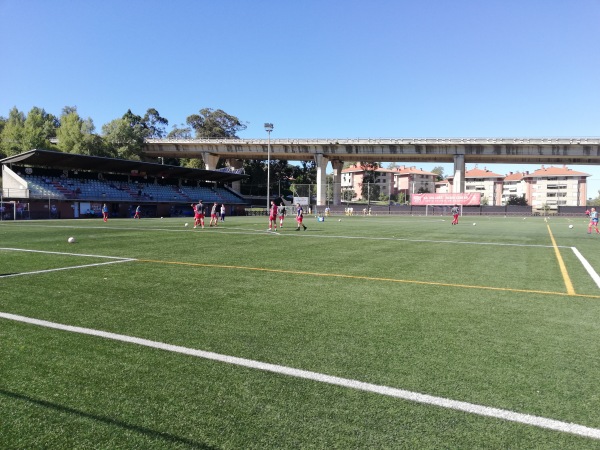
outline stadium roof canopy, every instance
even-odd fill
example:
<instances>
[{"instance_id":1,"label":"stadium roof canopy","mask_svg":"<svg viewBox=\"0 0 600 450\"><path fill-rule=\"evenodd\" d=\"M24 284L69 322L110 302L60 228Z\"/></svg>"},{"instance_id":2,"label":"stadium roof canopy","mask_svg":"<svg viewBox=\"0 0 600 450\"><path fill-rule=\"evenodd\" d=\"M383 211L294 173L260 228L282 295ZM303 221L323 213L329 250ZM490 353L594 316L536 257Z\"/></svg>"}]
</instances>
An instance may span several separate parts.
<instances>
[{"instance_id":1,"label":"stadium roof canopy","mask_svg":"<svg viewBox=\"0 0 600 450\"><path fill-rule=\"evenodd\" d=\"M176 178L217 182L233 182L247 177L247 175L224 171L217 171L205 170L137 161L73 154L47 150L35 149L0 160L0 164L20 164L41 167L76 170L86 170L96 172L135 175L145 175L153 177Z\"/></svg>"}]
</instances>

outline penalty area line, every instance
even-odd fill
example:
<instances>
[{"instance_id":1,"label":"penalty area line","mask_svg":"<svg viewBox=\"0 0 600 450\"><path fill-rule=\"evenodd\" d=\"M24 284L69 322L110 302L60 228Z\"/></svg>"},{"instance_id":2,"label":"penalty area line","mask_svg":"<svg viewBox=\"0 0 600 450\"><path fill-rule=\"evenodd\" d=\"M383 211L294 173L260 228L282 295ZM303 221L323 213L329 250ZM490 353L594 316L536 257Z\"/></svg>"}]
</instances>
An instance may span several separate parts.
<instances>
[{"instance_id":1,"label":"penalty area line","mask_svg":"<svg viewBox=\"0 0 600 450\"><path fill-rule=\"evenodd\" d=\"M33 275L54 272L58 271L78 269L99 266L113 264L136 261L136 258L128 258L108 256L99 255L83 254L72 253L52 251L48 251L13 248L4 248L0 247L0 251L10 251L23 252L47 254L66 256L71 256L95 258L106 259L111 259L112 261L105 262L63 267L33 271L5 274L0 276L0 278L4 278L28 275Z\"/></svg>"},{"instance_id":2,"label":"penalty area line","mask_svg":"<svg viewBox=\"0 0 600 450\"><path fill-rule=\"evenodd\" d=\"M491 407L410 391L343 378L300 369L231 356L200 350L124 335L93 329L78 327L31 318L13 314L0 312L0 318L33 325L70 332L98 337L186 355L287 376L329 384L396 398L422 404L430 405L523 424L600 440L600 429L593 428L582 425Z\"/></svg>"},{"instance_id":3,"label":"penalty area line","mask_svg":"<svg viewBox=\"0 0 600 450\"><path fill-rule=\"evenodd\" d=\"M0 247L0 251L10 251L23 252L36 253L49 254L69 256L75 256L86 257L99 258L120 260L127 261L132 261L136 259L132 258L129 258L89 254L84 254L65 252L52 251L34 250L30 249L10 248L4 248Z\"/></svg>"},{"instance_id":4,"label":"penalty area line","mask_svg":"<svg viewBox=\"0 0 600 450\"><path fill-rule=\"evenodd\" d=\"M60 271L78 269L92 267L122 263L127 262L135 261L135 259L125 260L112 261L106 262L89 264L83 265L62 267L35 271L15 273L0 275L0 278L17 277L15 276L33 275L53 272Z\"/></svg>"}]
</instances>

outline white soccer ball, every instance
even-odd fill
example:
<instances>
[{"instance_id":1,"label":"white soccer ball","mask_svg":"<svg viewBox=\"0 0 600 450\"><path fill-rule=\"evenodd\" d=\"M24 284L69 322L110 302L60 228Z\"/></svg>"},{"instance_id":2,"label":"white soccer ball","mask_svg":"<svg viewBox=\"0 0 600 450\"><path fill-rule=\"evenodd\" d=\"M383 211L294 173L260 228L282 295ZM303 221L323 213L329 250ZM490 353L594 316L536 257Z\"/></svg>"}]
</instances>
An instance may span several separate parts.
<instances>
[{"instance_id":1,"label":"white soccer ball","mask_svg":"<svg viewBox=\"0 0 600 450\"><path fill-rule=\"evenodd\" d=\"M473 223L473 226L476 226L476 223Z\"/></svg>"},{"instance_id":2,"label":"white soccer ball","mask_svg":"<svg viewBox=\"0 0 600 450\"><path fill-rule=\"evenodd\" d=\"M72 243L71 244L76 242L76 239L73 237L69 237L68 239L68 243Z\"/></svg>"},{"instance_id":3,"label":"white soccer ball","mask_svg":"<svg viewBox=\"0 0 600 450\"><path fill-rule=\"evenodd\" d=\"M571 225L570 223L569 228L572 229L573 227L572 223Z\"/></svg>"},{"instance_id":4,"label":"white soccer ball","mask_svg":"<svg viewBox=\"0 0 600 450\"><path fill-rule=\"evenodd\" d=\"M339 222L341 222L341 219L338 219Z\"/></svg>"},{"instance_id":5,"label":"white soccer ball","mask_svg":"<svg viewBox=\"0 0 600 450\"><path fill-rule=\"evenodd\" d=\"M187 227L190 225L187 223L186 222L184 226Z\"/></svg>"}]
</instances>

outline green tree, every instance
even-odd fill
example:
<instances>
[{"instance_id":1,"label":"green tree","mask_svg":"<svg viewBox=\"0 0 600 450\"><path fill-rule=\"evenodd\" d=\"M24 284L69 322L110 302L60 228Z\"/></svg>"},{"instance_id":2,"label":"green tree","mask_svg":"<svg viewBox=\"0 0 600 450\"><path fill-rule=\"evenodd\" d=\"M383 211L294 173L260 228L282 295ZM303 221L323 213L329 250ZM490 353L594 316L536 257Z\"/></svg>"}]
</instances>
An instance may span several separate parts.
<instances>
[{"instance_id":1,"label":"green tree","mask_svg":"<svg viewBox=\"0 0 600 450\"><path fill-rule=\"evenodd\" d=\"M195 131L195 138L237 138L237 132L244 130L248 127L240 121L237 117L227 114L221 109L215 110L208 108L203 108L196 114L188 116L186 120L187 127L181 128L174 126L168 137L173 138L191 138L191 130ZM181 159L181 166L196 168L205 168L203 159L194 158L190 159ZM254 165L252 169L257 168Z\"/></svg>"},{"instance_id":2,"label":"green tree","mask_svg":"<svg viewBox=\"0 0 600 450\"><path fill-rule=\"evenodd\" d=\"M525 197L525 193L521 196L511 195L507 201L506 203L507 205L520 206L527 206L527 202Z\"/></svg>"},{"instance_id":3,"label":"green tree","mask_svg":"<svg viewBox=\"0 0 600 450\"><path fill-rule=\"evenodd\" d=\"M114 120L102 126L102 132L109 151L117 157L124 159L140 159L142 144L143 146L143 135L140 125L132 125L125 117Z\"/></svg>"},{"instance_id":4,"label":"green tree","mask_svg":"<svg viewBox=\"0 0 600 450\"><path fill-rule=\"evenodd\" d=\"M185 127L183 124L181 129L177 125L173 125L172 130L168 133L167 138L172 139L190 139L192 136L191 131L191 127Z\"/></svg>"},{"instance_id":5,"label":"green tree","mask_svg":"<svg viewBox=\"0 0 600 450\"><path fill-rule=\"evenodd\" d=\"M361 188L361 192L363 200L373 201L377 201L380 196L380 186L372 182L368 181L365 182L363 178L363 182Z\"/></svg>"},{"instance_id":6,"label":"green tree","mask_svg":"<svg viewBox=\"0 0 600 450\"><path fill-rule=\"evenodd\" d=\"M57 130L58 148L62 151L67 153L84 154L83 148L85 135L93 133L94 128L90 118L84 126L84 122L79 115L76 107L64 107L61 115L59 119L60 124Z\"/></svg>"},{"instance_id":7,"label":"green tree","mask_svg":"<svg viewBox=\"0 0 600 450\"><path fill-rule=\"evenodd\" d=\"M168 120L160 116L159 112L154 108L149 108L146 113L142 119L142 123L145 128L144 138L163 138L166 133L165 129L168 124Z\"/></svg>"},{"instance_id":8,"label":"green tree","mask_svg":"<svg viewBox=\"0 0 600 450\"><path fill-rule=\"evenodd\" d=\"M436 174L436 181L440 181L444 179L444 168L441 166L435 166L431 171L431 172Z\"/></svg>"},{"instance_id":9,"label":"green tree","mask_svg":"<svg viewBox=\"0 0 600 450\"><path fill-rule=\"evenodd\" d=\"M598 192L598 196L594 198L588 198L588 200L586 204L588 206L592 206L597 207L595 206L600 206L600 189Z\"/></svg>"},{"instance_id":10,"label":"green tree","mask_svg":"<svg viewBox=\"0 0 600 450\"><path fill-rule=\"evenodd\" d=\"M266 193L267 178L266 161L256 160L244 160L243 163L244 173L249 176L241 181L241 193L244 195L265 195Z\"/></svg>"},{"instance_id":11,"label":"green tree","mask_svg":"<svg viewBox=\"0 0 600 450\"><path fill-rule=\"evenodd\" d=\"M371 163L361 162L360 165L364 170L363 174L363 178L361 188L361 195L363 199L370 201L375 201L379 198L380 194L380 186L376 182L377 173L376 171L379 167L379 163Z\"/></svg>"},{"instance_id":12,"label":"green tree","mask_svg":"<svg viewBox=\"0 0 600 450\"><path fill-rule=\"evenodd\" d=\"M294 178L294 166L290 165L287 160L271 160L270 178L271 186L270 191L273 193L277 193L284 197L291 194L290 185L290 180Z\"/></svg>"},{"instance_id":13,"label":"green tree","mask_svg":"<svg viewBox=\"0 0 600 450\"><path fill-rule=\"evenodd\" d=\"M352 201L352 199L356 197L356 194L354 190L352 189L344 189L342 192L342 200L348 202Z\"/></svg>"},{"instance_id":14,"label":"green tree","mask_svg":"<svg viewBox=\"0 0 600 450\"><path fill-rule=\"evenodd\" d=\"M196 114L188 116L186 120L187 125L191 127L195 132L195 138L238 138L237 133L246 129L247 125L243 124L237 117L228 114L220 109L214 110L210 108L203 108Z\"/></svg>"},{"instance_id":15,"label":"green tree","mask_svg":"<svg viewBox=\"0 0 600 450\"><path fill-rule=\"evenodd\" d=\"M28 151L34 149L50 149L55 146L51 144L50 139L56 137L56 130L58 127L58 119L51 114L48 114L44 109L37 107L33 107L27 115L23 127L23 132L21 146L21 151Z\"/></svg>"},{"instance_id":16,"label":"green tree","mask_svg":"<svg viewBox=\"0 0 600 450\"><path fill-rule=\"evenodd\" d=\"M317 172L316 165L315 161L302 161L298 167L297 165L291 166L292 172L291 176L296 184L316 184L316 178Z\"/></svg>"},{"instance_id":17,"label":"green tree","mask_svg":"<svg viewBox=\"0 0 600 450\"><path fill-rule=\"evenodd\" d=\"M181 158L180 161L180 166L185 167L197 169L205 169L205 166L206 167L202 158Z\"/></svg>"},{"instance_id":18,"label":"green tree","mask_svg":"<svg viewBox=\"0 0 600 450\"><path fill-rule=\"evenodd\" d=\"M22 145L25 119L25 115L15 107L10 110L9 115L4 124L0 138L0 149L3 156L10 156L18 154L22 152Z\"/></svg>"},{"instance_id":19,"label":"green tree","mask_svg":"<svg viewBox=\"0 0 600 450\"><path fill-rule=\"evenodd\" d=\"M60 124L57 130L58 147L62 152L95 156L113 157L117 155L109 152L104 144L104 140L99 136L94 133L95 127L91 118L83 119L79 116L76 107L68 107L64 107L59 120Z\"/></svg>"},{"instance_id":20,"label":"green tree","mask_svg":"<svg viewBox=\"0 0 600 450\"><path fill-rule=\"evenodd\" d=\"M102 127L102 131L109 150L119 157L125 159L142 159L146 138L161 137L165 135L164 127L168 124L167 120L162 118L154 108L149 108L144 117L135 114L129 109L122 118L113 120Z\"/></svg>"}]
</instances>

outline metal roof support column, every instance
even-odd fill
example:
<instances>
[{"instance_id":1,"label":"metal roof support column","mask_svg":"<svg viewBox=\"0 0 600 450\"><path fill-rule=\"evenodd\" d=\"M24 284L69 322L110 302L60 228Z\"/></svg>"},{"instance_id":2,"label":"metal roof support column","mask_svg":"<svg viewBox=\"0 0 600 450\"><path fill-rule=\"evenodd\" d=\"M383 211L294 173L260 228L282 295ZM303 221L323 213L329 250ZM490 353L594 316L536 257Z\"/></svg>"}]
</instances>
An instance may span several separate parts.
<instances>
[{"instance_id":1,"label":"metal roof support column","mask_svg":"<svg viewBox=\"0 0 600 450\"><path fill-rule=\"evenodd\" d=\"M339 160L332 160L331 162L333 170L333 205L341 205L341 174L343 167L343 161Z\"/></svg>"},{"instance_id":2,"label":"metal roof support column","mask_svg":"<svg viewBox=\"0 0 600 450\"><path fill-rule=\"evenodd\" d=\"M326 205L326 168L329 161L322 153L315 153L315 160L317 168L317 206L321 206Z\"/></svg>"},{"instance_id":3,"label":"metal roof support column","mask_svg":"<svg viewBox=\"0 0 600 450\"><path fill-rule=\"evenodd\" d=\"M454 154L454 172L453 193L465 193L465 161L464 154Z\"/></svg>"}]
</instances>

